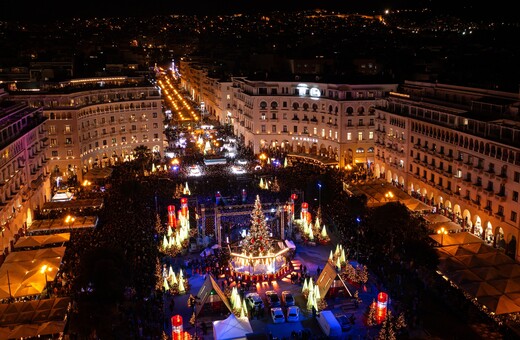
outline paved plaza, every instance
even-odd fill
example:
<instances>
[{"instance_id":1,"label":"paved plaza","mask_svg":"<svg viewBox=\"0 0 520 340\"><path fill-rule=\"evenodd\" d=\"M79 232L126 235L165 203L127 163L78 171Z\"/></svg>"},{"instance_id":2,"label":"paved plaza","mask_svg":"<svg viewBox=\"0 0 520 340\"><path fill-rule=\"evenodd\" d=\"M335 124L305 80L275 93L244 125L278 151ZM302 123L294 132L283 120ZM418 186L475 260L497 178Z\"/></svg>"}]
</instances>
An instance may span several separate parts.
<instances>
[{"instance_id":1,"label":"paved plaza","mask_svg":"<svg viewBox=\"0 0 520 340\"><path fill-rule=\"evenodd\" d=\"M294 323L288 323L274 324L271 319L267 307L263 317L255 318L249 317L252 328L255 333L271 334L273 337L281 339L285 338L290 339L293 331L310 330L313 336L324 335L317 322L306 309L306 301L302 293L302 285L291 283L289 278L285 278L275 281L258 283L249 291L256 291L265 301L265 291L274 289L280 297L282 291L287 290L292 292L297 305L301 308L300 322ZM364 338L367 334L367 329L364 325L364 314L368 307L378 293L370 278L368 284L363 288L359 289L359 296L362 301L358 308L344 308L349 298L338 298L333 302L328 300L328 305L327 309L331 310L336 314L344 314L348 317L353 314L355 318L355 323L348 332L343 332L343 338ZM335 243L332 242L328 245L321 245L313 246L298 244L293 261L295 271L300 271L303 264L307 269L316 282L318 267L323 268L327 261L331 250L335 249ZM184 329L192 334L195 328L188 323L193 312L187 305L189 293L173 297L175 309L172 314L168 308L172 297L165 295L165 328L168 334L171 334L170 319L173 314L180 314L184 321ZM212 321L224 319L229 315L213 316L204 316L202 312L197 320L198 334L206 339L213 339L212 326ZM188 269L189 282L191 286L190 293L196 295L205 280L205 275L194 274ZM207 332L203 336L200 326L201 321L208 325ZM357 288L349 285L352 294ZM224 279L219 277L218 281L219 286ZM376 330L372 330L372 335L376 335Z\"/></svg>"}]
</instances>

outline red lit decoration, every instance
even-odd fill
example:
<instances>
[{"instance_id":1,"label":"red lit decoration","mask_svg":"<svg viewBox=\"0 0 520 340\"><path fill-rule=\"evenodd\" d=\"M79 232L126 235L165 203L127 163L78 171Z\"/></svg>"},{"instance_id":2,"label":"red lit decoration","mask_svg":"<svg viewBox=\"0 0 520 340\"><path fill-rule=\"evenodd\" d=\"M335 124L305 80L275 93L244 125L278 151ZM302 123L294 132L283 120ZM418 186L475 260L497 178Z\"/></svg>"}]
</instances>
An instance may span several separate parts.
<instances>
[{"instance_id":1,"label":"red lit decoration","mask_svg":"<svg viewBox=\"0 0 520 340\"><path fill-rule=\"evenodd\" d=\"M383 292L381 292L377 295L377 299L376 318L377 322L380 323L386 318L387 312L388 294Z\"/></svg>"}]
</instances>

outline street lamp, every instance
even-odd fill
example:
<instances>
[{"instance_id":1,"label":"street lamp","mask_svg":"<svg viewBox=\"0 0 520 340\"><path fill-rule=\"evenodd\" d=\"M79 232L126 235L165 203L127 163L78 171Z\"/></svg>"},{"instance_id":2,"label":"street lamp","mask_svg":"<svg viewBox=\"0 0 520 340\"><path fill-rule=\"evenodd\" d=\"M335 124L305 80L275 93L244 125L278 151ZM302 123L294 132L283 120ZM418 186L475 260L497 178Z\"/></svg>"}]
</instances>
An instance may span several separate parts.
<instances>
[{"instance_id":1,"label":"street lamp","mask_svg":"<svg viewBox=\"0 0 520 340\"><path fill-rule=\"evenodd\" d=\"M436 232L441 235L441 246L443 246L443 239L444 235L447 235L448 233L448 231L443 227L442 227Z\"/></svg>"},{"instance_id":2,"label":"street lamp","mask_svg":"<svg viewBox=\"0 0 520 340\"><path fill-rule=\"evenodd\" d=\"M390 201L390 198L391 200L394 196L394 195L392 191L388 191L385 195L386 201Z\"/></svg>"},{"instance_id":3,"label":"street lamp","mask_svg":"<svg viewBox=\"0 0 520 340\"><path fill-rule=\"evenodd\" d=\"M53 269L46 264L44 266L43 264L41 268L40 269L40 273L44 274L45 276L45 285L46 295L49 296L48 288L48 284L47 271L51 271Z\"/></svg>"},{"instance_id":4,"label":"street lamp","mask_svg":"<svg viewBox=\"0 0 520 340\"><path fill-rule=\"evenodd\" d=\"M357 234L356 251L356 262L359 263L359 236L360 232L359 228L361 220L360 217L357 217L356 220L358 226L357 230Z\"/></svg>"},{"instance_id":5,"label":"street lamp","mask_svg":"<svg viewBox=\"0 0 520 340\"><path fill-rule=\"evenodd\" d=\"M321 222L321 192L322 184L320 183L318 183L319 193L319 200L318 217Z\"/></svg>"},{"instance_id":6,"label":"street lamp","mask_svg":"<svg viewBox=\"0 0 520 340\"><path fill-rule=\"evenodd\" d=\"M75 221L75 217L71 216L72 215L67 215L65 219L65 222L69 229L71 229L71 227L74 221Z\"/></svg>"}]
</instances>

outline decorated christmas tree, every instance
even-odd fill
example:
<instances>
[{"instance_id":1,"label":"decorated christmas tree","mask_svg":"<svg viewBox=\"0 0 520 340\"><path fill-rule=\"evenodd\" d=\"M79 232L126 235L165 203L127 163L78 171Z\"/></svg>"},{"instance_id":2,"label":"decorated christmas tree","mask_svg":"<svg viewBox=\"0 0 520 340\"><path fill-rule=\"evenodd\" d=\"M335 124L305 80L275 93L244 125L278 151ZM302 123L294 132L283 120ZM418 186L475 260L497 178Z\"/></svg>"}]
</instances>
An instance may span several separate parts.
<instances>
[{"instance_id":1,"label":"decorated christmas tree","mask_svg":"<svg viewBox=\"0 0 520 340\"><path fill-rule=\"evenodd\" d=\"M395 326L395 322L393 317L391 311L388 311L386 317L383 322L382 326L377 338L379 340L395 340L396 338Z\"/></svg>"},{"instance_id":2,"label":"decorated christmas tree","mask_svg":"<svg viewBox=\"0 0 520 340\"><path fill-rule=\"evenodd\" d=\"M271 247L271 242L267 228L266 220L263 212L259 196L257 195L251 215L251 224L249 233L243 241L243 248L247 255L257 256L261 254L266 254Z\"/></svg>"}]
</instances>

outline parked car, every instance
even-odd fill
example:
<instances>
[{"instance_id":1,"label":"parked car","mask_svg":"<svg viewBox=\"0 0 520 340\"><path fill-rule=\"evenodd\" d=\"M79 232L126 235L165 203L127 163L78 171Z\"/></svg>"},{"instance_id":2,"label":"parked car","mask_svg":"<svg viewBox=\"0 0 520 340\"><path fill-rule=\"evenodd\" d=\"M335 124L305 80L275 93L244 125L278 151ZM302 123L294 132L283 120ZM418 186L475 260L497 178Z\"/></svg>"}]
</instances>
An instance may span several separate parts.
<instances>
[{"instance_id":1,"label":"parked car","mask_svg":"<svg viewBox=\"0 0 520 340\"><path fill-rule=\"evenodd\" d=\"M264 303L259 294L255 292L251 292L246 295L246 302L249 308L253 309L254 308L264 309Z\"/></svg>"},{"instance_id":2,"label":"parked car","mask_svg":"<svg viewBox=\"0 0 520 340\"><path fill-rule=\"evenodd\" d=\"M287 307L296 305L295 304L294 297L290 291L282 291L281 297L282 303Z\"/></svg>"},{"instance_id":3,"label":"parked car","mask_svg":"<svg viewBox=\"0 0 520 340\"><path fill-rule=\"evenodd\" d=\"M287 310L287 321L290 322L298 322L300 317L300 308L297 306L289 306Z\"/></svg>"},{"instance_id":4,"label":"parked car","mask_svg":"<svg viewBox=\"0 0 520 340\"><path fill-rule=\"evenodd\" d=\"M349 331L351 328L351 323L347 316L343 314L337 314L335 316L339 323L343 332Z\"/></svg>"},{"instance_id":5,"label":"parked car","mask_svg":"<svg viewBox=\"0 0 520 340\"><path fill-rule=\"evenodd\" d=\"M265 292L266 297L269 307L281 307L281 304L280 299L278 295L275 291L270 290Z\"/></svg>"},{"instance_id":6,"label":"parked car","mask_svg":"<svg viewBox=\"0 0 520 340\"><path fill-rule=\"evenodd\" d=\"M285 317L281 307L273 307L275 308L271 308L271 316L274 323L284 323L285 321Z\"/></svg>"}]
</instances>

